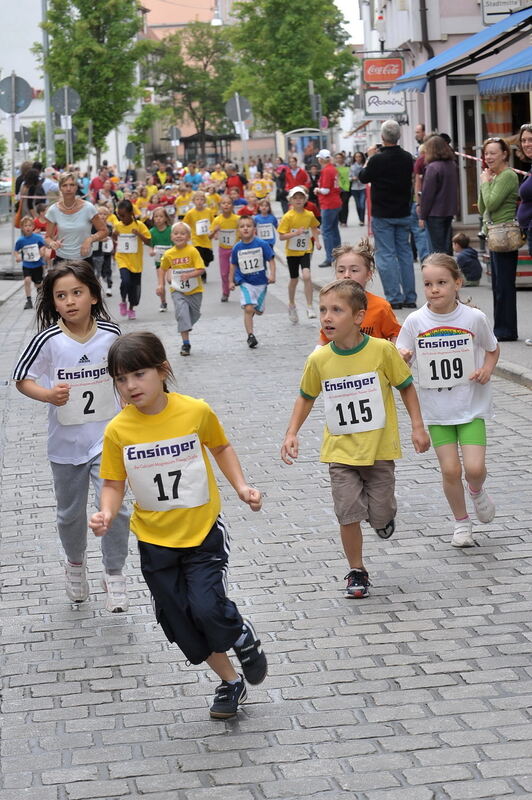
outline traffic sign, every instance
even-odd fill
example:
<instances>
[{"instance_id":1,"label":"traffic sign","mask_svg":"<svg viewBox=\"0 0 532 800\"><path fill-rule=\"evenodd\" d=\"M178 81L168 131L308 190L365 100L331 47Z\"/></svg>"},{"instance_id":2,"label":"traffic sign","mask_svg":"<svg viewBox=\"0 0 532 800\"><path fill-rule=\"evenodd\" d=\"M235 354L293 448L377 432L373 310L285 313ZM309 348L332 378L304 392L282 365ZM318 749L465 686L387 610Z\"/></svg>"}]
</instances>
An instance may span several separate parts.
<instances>
[{"instance_id":1,"label":"traffic sign","mask_svg":"<svg viewBox=\"0 0 532 800\"><path fill-rule=\"evenodd\" d=\"M78 111L81 105L81 98L77 91L71 88L65 86L55 91L51 98L51 103L55 111L62 115L71 115Z\"/></svg>"},{"instance_id":2,"label":"traffic sign","mask_svg":"<svg viewBox=\"0 0 532 800\"><path fill-rule=\"evenodd\" d=\"M181 131L177 126L173 125L169 128L168 133L168 135L170 140L180 140L181 138Z\"/></svg>"},{"instance_id":3,"label":"traffic sign","mask_svg":"<svg viewBox=\"0 0 532 800\"><path fill-rule=\"evenodd\" d=\"M30 129L25 126L21 126L19 130L15 132L15 138L18 143L28 143L30 138Z\"/></svg>"},{"instance_id":4,"label":"traffic sign","mask_svg":"<svg viewBox=\"0 0 532 800\"><path fill-rule=\"evenodd\" d=\"M32 89L28 82L14 73L0 81L0 109L9 114L19 114L26 110L32 101Z\"/></svg>"},{"instance_id":5,"label":"traffic sign","mask_svg":"<svg viewBox=\"0 0 532 800\"><path fill-rule=\"evenodd\" d=\"M228 100L225 105L226 116L233 122L237 122L246 120L252 116L251 104L244 96L237 93Z\"/></svg>"},{"instance_id":6,"label":"traffic sign","mask_svg":"<svg viewBox=\"0 0 532 800\"><path fill-rule=\"evenodd\" d=\"M128 142L125 149L125 153L126 157L130 160L133 160L135 157L137 153L137 149L136 145L132 142Z\"/></svg>"}]
</instances>

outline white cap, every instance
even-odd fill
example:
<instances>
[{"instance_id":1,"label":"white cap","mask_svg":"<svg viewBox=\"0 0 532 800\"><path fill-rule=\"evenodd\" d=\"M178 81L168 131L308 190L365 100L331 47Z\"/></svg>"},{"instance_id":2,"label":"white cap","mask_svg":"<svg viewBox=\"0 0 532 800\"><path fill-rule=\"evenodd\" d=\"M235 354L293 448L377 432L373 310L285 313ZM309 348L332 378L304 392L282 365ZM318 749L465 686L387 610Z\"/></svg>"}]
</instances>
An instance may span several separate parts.
<instances>
[{"instance_id":1,"label":"white cap","mask_svg":"<svg viewBox=\"0 0 532 800\"><path fill-rule=\"evenodd\" d=\"M288 195L288 199L292 198L295 194L300 193L304 194L307 198L308 197L308 193L307 189L303 186L298 185L300 186L296 186L289 190Z\"/></svg>"},{"instance_id":2,"label":"white cap","mask_svg":"<svg viewBox=\"0 0 532 800\"><path fill-rule=\"evenodd\" d=\"M327 149L323 149L318 152L317 157L319 159L326 159L331 158L331 154L329 150Z\"/></svg>"}]
</instances>

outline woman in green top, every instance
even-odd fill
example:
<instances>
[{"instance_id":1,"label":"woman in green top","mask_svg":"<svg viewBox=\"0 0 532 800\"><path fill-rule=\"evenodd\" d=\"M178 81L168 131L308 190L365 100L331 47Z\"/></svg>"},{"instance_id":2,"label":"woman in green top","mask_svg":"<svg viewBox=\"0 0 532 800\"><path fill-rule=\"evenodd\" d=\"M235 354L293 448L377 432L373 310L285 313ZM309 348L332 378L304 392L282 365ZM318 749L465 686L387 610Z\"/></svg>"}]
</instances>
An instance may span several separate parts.
<instances>
[{"instance_id":1,"label":"woman in green top","mask_svg":"<svg viewBox=\"0 0 532 800\"><path fill-rule=\"evenodd\" d=\"M153 225L150 229L151 241L152 248L149 254L155 257L155 264L156 270L159 270L162 257L165 251L172 247L171 234L171 223L169 215L163 207L158 207L153 211L152 218ZM167 304L165 291L165 285L163 282L163 293L160 298L161 302L159 311L163 312L167 310Z\"/></svg>"},{"instance_id":2,"label":"woman in green top","mask_svg":"<svg viewBox=\"0 0 532 800\"><path fill-rule=\"evenodd\" d=\"M342 206L340 210L338 219L340 224L344 227L347 226L348 212L348 208L350 196L350 172L349 167L345 165L345 158L342 152L335 155L335 165L337 169L341 194Z\"/></svg>"},{"instance_id":3,"label":"woman in green top","mask_svg":"<svg viewBox=\"0 0 532 800\"><path fill-rule=\"evenodd\" d=\"M485 233L489 222L497 223L510 222L515 219L518 196L518 179L516 174L509 166L510 149L505 140L494 137L484 141L482 154L486 167L481 174L480 179L479 211L483 216ZM498 341L514 341L518 339L515 279L516 275L518 250L508 252L490 252L491 278L494 308L494 333Z\"/></svg>"}]
</instances>

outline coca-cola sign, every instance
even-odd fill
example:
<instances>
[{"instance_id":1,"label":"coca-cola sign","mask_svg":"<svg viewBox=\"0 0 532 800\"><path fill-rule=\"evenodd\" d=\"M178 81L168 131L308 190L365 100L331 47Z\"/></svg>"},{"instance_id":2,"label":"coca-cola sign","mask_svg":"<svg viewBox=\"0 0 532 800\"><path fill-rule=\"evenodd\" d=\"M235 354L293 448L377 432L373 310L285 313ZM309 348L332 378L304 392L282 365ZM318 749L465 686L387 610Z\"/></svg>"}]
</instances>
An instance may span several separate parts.
<instances>
[{"instance_id":1,"label":"coca-cola sign","mask_svg":"<svg viewBox=\"0 0 532 800\"><path fill-rule=\"evenodd\" d=\"M391 84L404 74L404 63L402 58L396 58L371 58L363 59L363 78L364 82L371 85L376 84Z\"/></svg>"}]
</instances>

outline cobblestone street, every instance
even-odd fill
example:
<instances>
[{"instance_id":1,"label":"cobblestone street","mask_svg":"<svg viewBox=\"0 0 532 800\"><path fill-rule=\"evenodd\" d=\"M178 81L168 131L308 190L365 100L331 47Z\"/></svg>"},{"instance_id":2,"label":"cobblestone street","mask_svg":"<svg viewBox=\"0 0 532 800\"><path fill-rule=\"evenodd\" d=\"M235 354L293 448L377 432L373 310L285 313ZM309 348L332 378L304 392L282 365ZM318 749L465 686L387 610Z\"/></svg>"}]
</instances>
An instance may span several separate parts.
<instances>
[{"instance_id":1,"label":"cobblestone street","mask_svg":"<svg viewBox=\"0 0 532 800\"><path fill-rule=\"evenodd\" d=\"M292 326L287 319L287 269L280 262L278 283L270 287L265 316L256 322L257 350L248 349L236 293L222 306L216 264L210 267L202 317L192 335L192 357L180 358L173 314L158 314L152 265L146 266L138 321L123 324L123 331L148 328L164 338L181 392L205 398L219 415L251 482L265 492L263 511L253 515L221 478L225 512L232 534L231 597L254 622L269 659L269 676L261 686L253 688L236 721L210 721L208 710L217 680L209 670L190 666L156 625L132 535L129 563L131 606L127 614L111 615L104 610L99 545L91 534L89 542L90 601L73 608L64 593L62 558L55 528L55 505L46 449L46 407L19 394L11 382L0 387L2 423L1 501L4 671L1 800L116 800L129 797L150 800L452 800L532 796L532 601L531 580L532 462L530 454L532 407L530 389L500 378L494 379L496 418L488 425L488 489L498 507L493 523L473 526L479 547L461 551L450 546L452 528L433 449L420 457L413 452L405 413L400 410L404 458L397 467L397 533L387 542L365 528L365 549L372 585L370 597L356 602L342 598L346 566L330 496L327 468L318 461L323 418L320 400L301 432L301 457L293 467L283 465L278 455L306 356L315 345L319 321L305 319L302 290L298 288L300 323ZM0 308L0 383L8 382L15 358L32 333L33 312L23 312L20 292ZM117 283L109 307L117 315Z\"/></svg>"}]
</instances>

